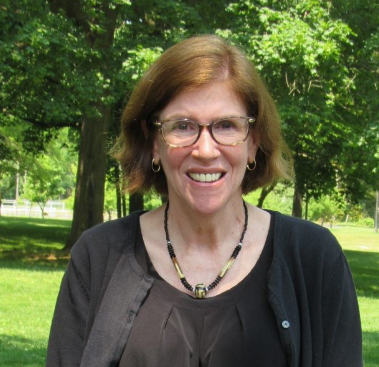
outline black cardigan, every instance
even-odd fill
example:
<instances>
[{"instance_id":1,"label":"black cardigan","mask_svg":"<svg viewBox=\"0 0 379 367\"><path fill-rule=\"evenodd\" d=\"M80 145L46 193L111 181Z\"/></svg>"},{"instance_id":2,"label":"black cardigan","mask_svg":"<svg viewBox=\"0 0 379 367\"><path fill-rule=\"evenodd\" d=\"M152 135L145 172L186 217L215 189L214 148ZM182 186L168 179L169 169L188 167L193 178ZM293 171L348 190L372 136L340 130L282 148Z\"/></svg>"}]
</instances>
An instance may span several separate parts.
<instances>
[{"instance_id":1,"label":"black cardigan","mask_svg":"<svg viewBox=\"0 0 379 367\"><path fill-rule=\"evenodd\" d=\"M288 354L288 367L363 367L361 330L357 299L352 276L340 246L328 230L309 222L271 212L275 216L274 239L274 256L268 276L269 301L276 316L284 350ZM64 276L58 298L52 325L47 356L46 367L105 367L117 365L125 346L136 315L154 280L143 273L134 256L134 245L140 212L118 220L101 224L86 231L72 249L70 262Z\"/></svg>"}]
</instances>

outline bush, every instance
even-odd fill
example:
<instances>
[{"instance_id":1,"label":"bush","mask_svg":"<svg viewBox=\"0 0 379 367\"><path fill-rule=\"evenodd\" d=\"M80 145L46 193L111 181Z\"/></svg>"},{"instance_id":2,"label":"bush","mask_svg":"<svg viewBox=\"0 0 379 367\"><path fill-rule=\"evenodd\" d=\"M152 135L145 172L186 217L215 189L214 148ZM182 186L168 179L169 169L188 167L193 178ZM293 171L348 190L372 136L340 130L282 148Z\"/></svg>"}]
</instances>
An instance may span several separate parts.
<instances>
[{"instance_id":1,"label":"bush","mask_svg":"<svg viewBox=\"0 0 379 367\"><path fill-rule=\"evenodd\" d=\"M369 217L361 219L356 223L356 224L363 227L368 227L373 228L374 226L374 219Z\"/></svg>"}]
</instances>

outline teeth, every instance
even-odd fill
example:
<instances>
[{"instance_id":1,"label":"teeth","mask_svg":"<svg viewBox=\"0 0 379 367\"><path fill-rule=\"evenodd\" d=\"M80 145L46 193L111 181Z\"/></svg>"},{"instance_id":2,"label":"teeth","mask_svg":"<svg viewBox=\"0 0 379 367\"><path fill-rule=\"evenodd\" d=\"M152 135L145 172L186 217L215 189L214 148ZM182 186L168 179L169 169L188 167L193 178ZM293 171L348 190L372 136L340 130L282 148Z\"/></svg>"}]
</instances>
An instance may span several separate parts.
<instances>
[{"instance_id":1,"label":"teeth","mask_svg":"<svg viewBox=\"0 0 379 367\"><path fill-rule=\"evenodd\" d=\"M203 182L213 182L219 180L222 174L220 173L211 173L213 174L207 173L208 174L200 173L189 173L189 175L194 181Z\"/></svg>"}]
</instances>

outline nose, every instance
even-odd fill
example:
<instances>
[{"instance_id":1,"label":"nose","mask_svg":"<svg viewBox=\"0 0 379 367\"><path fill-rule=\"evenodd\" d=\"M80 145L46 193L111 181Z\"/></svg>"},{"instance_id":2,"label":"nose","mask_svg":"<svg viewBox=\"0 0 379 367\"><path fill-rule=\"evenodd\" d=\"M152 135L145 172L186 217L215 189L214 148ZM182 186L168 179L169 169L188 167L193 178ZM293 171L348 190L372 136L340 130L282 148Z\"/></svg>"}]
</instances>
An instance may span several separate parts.
<instances>
[{"instance_id":1,"label":"nose","mask_svg":"<svg viewBox=\"0 0 379 367\"><path fill-rule=\"evenodd\" d=\"M216 158L220 155L219 145L213 138L210 131L209 127L203 126L201 130L199 138L195 144L192 153L193 156L199 159L206 160L212 160Z\"/></svg>"}]
</instances>

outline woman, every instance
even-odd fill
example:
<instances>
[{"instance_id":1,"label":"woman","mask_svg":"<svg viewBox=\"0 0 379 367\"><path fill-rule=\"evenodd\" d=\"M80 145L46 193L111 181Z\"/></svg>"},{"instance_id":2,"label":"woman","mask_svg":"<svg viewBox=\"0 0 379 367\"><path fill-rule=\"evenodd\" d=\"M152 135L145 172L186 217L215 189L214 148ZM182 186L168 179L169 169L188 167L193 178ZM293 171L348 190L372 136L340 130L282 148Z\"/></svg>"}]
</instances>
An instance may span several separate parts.
<instances>
[{"instance_id":1,"label":"woman","mask_svg":"<svg viewBox=\"0 0 379 367\"><path fill-rule=\"evenodd\" d=\"M286 157L275 106L252 65L241 51L215 36L202 36L183 41L165 52L139 82L123 113L120 158L129 191L154 189L168 197L168 202L158 209L145 213L134 213L123 219L102 224L85 232L72 250L72 256L61 287L50 336L47 366L128 366L248 366L335 367L362 366L360 321L354 284L346 261L336 240L328 231L311 223L257 208L242 201L242 195L278 179L291 177L291 165Z\"/></svg>"}]
</instances>

